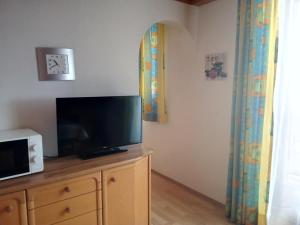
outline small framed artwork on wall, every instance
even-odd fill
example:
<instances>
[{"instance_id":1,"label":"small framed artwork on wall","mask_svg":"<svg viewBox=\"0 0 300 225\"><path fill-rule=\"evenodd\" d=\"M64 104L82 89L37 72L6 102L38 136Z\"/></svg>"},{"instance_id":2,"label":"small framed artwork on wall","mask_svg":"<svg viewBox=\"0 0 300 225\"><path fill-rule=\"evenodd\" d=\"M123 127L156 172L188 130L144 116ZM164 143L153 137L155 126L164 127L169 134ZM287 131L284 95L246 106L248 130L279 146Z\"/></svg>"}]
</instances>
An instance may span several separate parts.
<instances>
[{"instance_id":1,"label":"small framed artwork on wall","mask_svg":"<svg viewBox=\"0 0 300 225\"><path fill-rule=\"evenodd\" d=\"M75 80L74 59L73 53L73 49L63 48L51 48L37 47L36 50L37 61L38 71L38 76L40 81L58 81L71 80Z\"/></svg>"},{"instance_id":2,"label":"small framed artwork on wall","mask_svg":"<svg viewBox=\"0 0 300 225\"><path fill-rule=\"evenodd\" d=\"M227 79L227 74L225 71L225 53L217 53L213 54L207 54L205 57L205 75L208 80L222 80Z\"/></svg>"}]
</instances>

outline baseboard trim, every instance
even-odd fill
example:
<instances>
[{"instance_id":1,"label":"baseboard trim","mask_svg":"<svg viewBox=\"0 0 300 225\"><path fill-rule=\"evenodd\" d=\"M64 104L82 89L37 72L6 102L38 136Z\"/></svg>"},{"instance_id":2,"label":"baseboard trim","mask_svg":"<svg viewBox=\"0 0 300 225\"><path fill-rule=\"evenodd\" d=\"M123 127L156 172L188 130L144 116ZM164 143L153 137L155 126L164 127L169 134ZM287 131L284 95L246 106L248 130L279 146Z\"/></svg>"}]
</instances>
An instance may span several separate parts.
<instances>
[{"instance_id":1,"label":"baseboard trim","mask_svg":"<svg viewBox=\"0 0 300 225\"><path fill-rule=\"evenodd\" d=\"M182 188L194 195L205 200L210 202L215 205L215 206L224 208L225 206L225 205L203 194L181 183L163 174L152 169L151 172L165 179Z\"/></svg>"}]
</instances>

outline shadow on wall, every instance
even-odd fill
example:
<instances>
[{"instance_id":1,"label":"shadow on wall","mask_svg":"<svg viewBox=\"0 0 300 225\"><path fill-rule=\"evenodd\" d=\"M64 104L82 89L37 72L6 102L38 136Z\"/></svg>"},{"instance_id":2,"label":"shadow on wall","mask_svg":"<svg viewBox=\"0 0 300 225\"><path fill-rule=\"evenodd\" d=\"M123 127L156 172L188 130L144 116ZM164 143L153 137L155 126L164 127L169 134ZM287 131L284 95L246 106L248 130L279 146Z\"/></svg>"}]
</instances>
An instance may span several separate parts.
<instances>
[{"instance_id":1,"label":"shadow on wall","mask_svg":"<svg viewBox=\"0 0 300 225\"><path fill-rule=\"evenodd\" d=\"M24 99L12 102L12 109L13 115L12 115L14 123L18 125L17 128L19 129L26 128L30 128L36 131L41 134L43 138L44 152L45 154L45 149L49 150L57 148L56 143L56 114L55 99L52 101L40 99L33 99L27 100ZM55 140L53 143L49 142L49 140Z\"/></svg>"}]
</instances>

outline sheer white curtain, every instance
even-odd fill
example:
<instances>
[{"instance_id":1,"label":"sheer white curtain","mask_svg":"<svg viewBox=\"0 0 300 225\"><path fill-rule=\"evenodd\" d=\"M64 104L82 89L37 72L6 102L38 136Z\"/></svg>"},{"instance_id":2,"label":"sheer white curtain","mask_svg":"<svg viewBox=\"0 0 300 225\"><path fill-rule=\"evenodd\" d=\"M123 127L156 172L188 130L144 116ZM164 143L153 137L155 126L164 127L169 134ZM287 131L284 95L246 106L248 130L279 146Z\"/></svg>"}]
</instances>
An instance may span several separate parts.
<instances>
[{"instance_id":1,"label":"sheer white curtain","mask_svg":"<svg viewBox=\"0 0 300 225\"><path fill-rule=\"evenodd\" d=\"M268 213L268 225L300 225L300 0L280 0L279 44L278 61L274 103L274 135L273 158L271 179L270 192L270 201Z\"/></svg>"}]
</instances>

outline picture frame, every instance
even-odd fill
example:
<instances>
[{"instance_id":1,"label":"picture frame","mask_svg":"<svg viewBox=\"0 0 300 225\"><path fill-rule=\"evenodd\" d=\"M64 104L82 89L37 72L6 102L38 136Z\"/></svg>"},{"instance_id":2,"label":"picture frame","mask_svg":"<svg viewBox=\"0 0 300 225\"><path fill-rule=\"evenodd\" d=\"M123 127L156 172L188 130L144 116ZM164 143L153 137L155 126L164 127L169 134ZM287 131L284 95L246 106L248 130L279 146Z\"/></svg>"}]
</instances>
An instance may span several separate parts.
<instances>
[{"instance_id":1,"label":"picture frame","mask_svg":"<svg viewBox=\"0 0 300 225\"><path fill-rule=\"evenodd\" d=\"M58 48L40 47L36 47L36 53L38 72L38 77L39 81L68 81L75 80L74 57L74 53L73 49L67 48Z\"/></svg>"},{"instance_id":2,"label":"picture frame","mask_svg":"<svg viewBox=\"0 0 300 225\"><path fill-rule=\"evenodd\" d=\"M226 57L225 53L215 53L213 54L207 54L205 57L205 76L207 80L223 80L228 78L228 75L226 71L225 70L226 65L225 60L226 62Z\"/></svg>"}]
</instances>

